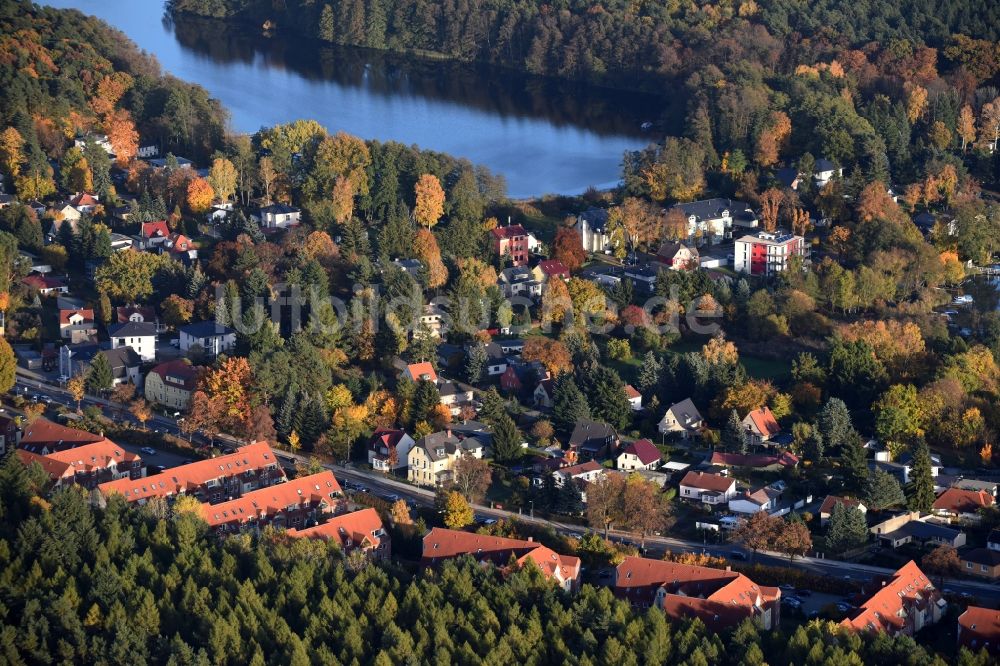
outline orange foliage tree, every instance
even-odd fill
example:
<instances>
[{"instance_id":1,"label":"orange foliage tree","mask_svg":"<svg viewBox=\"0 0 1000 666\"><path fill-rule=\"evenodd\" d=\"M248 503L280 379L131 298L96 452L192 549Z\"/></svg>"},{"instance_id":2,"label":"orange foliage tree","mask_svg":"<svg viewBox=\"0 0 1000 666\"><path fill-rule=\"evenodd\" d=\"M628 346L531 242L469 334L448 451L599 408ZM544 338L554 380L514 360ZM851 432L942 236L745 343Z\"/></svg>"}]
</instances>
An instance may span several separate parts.
<instances>
[{"instance_id":1,"label":"orange foliage tree","mask_svg":"<svg viewBox=\"0 0 1000 666\"><path fill-rule=\"evenodd\" d=\"M562 226L557 229L553 244L553 257L561 262L571 271L577 270L584 262L586 255L582 245L582 240L579 232L569 227Z\"/></svg>"},{"instance_id":2,"label":"orange foliage tree","mask_svg":"<svg viewBox=\"0 0 1000 666\"><path fill-rule=\"evenodd\" d=\"M105 123L105 130L114 151L118 165L123 166L130 162L138 152L139 135L128 111L124 109L118 109L111 113Z\"/></svg>"},{"instance_id":3,"label":"orange foliage tree","mask_svg":"<svg viewBox=\"0 0 1000 666\"><path fill-rule=\"evenodd\" d=\"M415 201L414 216L418 223L429 229L438 222L444 211L445 194L437 177L431 174L422 174L415 186Z\"/></svg>"},{"instance_id":4,"label":"orange foliage tree","mask_svg":"<svg viewBox=\"0 0 1000 666\"><path fill-rule=\"evenodd\" d=\"M561 341L541 336L531 336L526 341L522 354L522 358L527 361L540 361L553 376L572 369L572 358L569 351Z\"/></svg>"},{"instance_id":5,"label":"orange foliage tree","mask_svg":"<svg viewBox=\"0 0 1000 666\"><path fill-rule=\"evenodd\" d=\"M771 166L778 161L780 153L791 133L792 127L790 119L784 112L774 110L771 114L769 126L762 130L758 138L755 157L757 162L760 166L767 167Z\"/></svg>"},{"instance_id":6,"label":"orange foliage tree","mask_svg":"<svg viewBox=\"0 0 1000 666\"><path fill-rule=\"evenodd\" d=\"M213 189L206 179L199 177L195 177L190 180L187 185L187 205L191 212L195 214L203 214L210 210L215 194Z\"/></svg>"},{"instance_id":7,"label":"orange foliage tree","mask_svg":"<svg viewBox=\"0 0 1000 666\"><path fill-rule=\"evenodd\" d=\"M428 274L428 287L435 288L442 286L446 283L448 275L447 269L443 263L436 239L432 232L426 228L417 229L414 241L414 252L427 268Z\"/></svg>"},{"instance_id":8,"label":"orange foliage tree","mask_svg":"<svg viewBox=\"0 0 1000 666\"><path fill-rule=\"evenodd\" d=\"M765 231L774 231L777 227L778 216L781 204L784 200L784 196L782 192L774 187L765 191L760 198L761 216Z\"/></svg>"},{"instance_id":9,"label":"orange foliage tree","mask_svg":"<svg viewBox=\"0 0 1000 666\"><path fill-rule=\"evenodd\" d=\"M253 374L248 360L243 357L233 357L227 359L218 367L205 373L200 382L200 388L217 411L219 426L233 433L241 433L250 421L252 414L251 392L253 387Z\"/></svg>"}]
</instances>

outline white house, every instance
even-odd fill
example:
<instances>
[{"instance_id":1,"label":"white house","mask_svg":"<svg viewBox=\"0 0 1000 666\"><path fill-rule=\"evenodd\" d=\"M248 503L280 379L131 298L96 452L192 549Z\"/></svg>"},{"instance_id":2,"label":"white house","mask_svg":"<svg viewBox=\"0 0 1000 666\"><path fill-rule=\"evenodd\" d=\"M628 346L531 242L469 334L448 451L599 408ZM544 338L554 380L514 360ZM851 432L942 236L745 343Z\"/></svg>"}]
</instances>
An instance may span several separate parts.
<instances>
[{"instance_id":1,"label":"white house","mask_svg":"<svg viewBox=\"0 0 1000 666\"><path fill-rule=\"evenodd\" d=\"M633 411L641 411L642 407L642 395L631 384L627 384L623 387L630 406Z\"/></svg>"},{"instance_id":2,"label":"white house","mask_svg":"<svg viewBox=\"0 0 1000 666\"><path fill-rule=\"evenodd\" d=\"M730 511L734 513L750 515L761 512L773 513L777 510L785 489L783 482L779 481L771 485L761 488L755 491L735 496L729 500L728 505Z\"/></svg>"},{"instance_id":3,"label":"white house","mask_svg":"<svg viewBox=\"0 0 1000 666\"><path fill-rule=\"evenodd\" d=\"M406 468L408 464L408 454L415 442L410 435L401 429L377 428L369 442L368 451L368 460L374 469L380 471L390 471L390 469L397 469ZM395 465L391 463L395 455Z\"/></svg>"},{"instance_id":4,"label":"white house","mask_svg":"<svg viewBox=\"0 0 1000 666\"><path fill-rule=\"evenodd\" d=\"M731 237L733 227L754 228L758 226L758 218L746 202L738 201L722 198L709 199L677 204L672 208L680 211L688 221L688 237L693 238L700 233L702 237L709 237L715 240Z\"/></svg>"},{"instance_id":5,"label":"white house","mask_svg":"<svg viewBox=\"0 0 1000 666\"><path fill-rule=\"evenodd\" d=\"M275 203L260 209L259 214L259 218L261 226L266 229L283 229L291 226L298 225L301 221L301 210L295 207L282 203Z\"/></svg>"},{"instance_id":6,"label":"white house","mask_svg":"<svg viewBox=\"0 0 1000 666\"><path fill-rule=\"evenodd\" d=\"M660 466L661 460L661 453L649 439L640 439L629 443L616 459L616 465L619 470L627 471L654 470Z\"/></svg>"},{"instance_id":7,"label":"white house","mask_svg":"<svg viewBox=\"0 0 1000 666\"><path fill-rule=\"evenodd\" d=\"M595 208L583 212L578 216L577 221L573 228L580 234L583 249L590 253L609 253L613 248L607 230L608 210Z\"/></svg>"},{"instance_id":8,"label":"white house","mask_svg":"<svg viewBox=\"0 0 1000 666\"><path fill-rule=\"evenodd\" d=\"M659 433L679 433L684 439L698 433L703 424L703 419L691 399L688 398L669 407L658 425Z\"/></svg>"},{"instance_id":9,"label":"white house","mask_svg":"<svg viewBox=\"0 0 1000 666\"><path fill-rule=\"evenodd\" d=\"M236 330L212 321L203 321L185 325L179 329L179 347L181 351L188 351L196 345L201 347L207 354L214 355L230 351L236 346Z\"/></svg>"},{"instance_id":10,"label":"white house","mask_svg":"<svg viewBox=\"0 0 1000 666\"><path fill-rule=\"evenodd\" d=\"M814 180L817 188L822 188L831 180L835 177L842 178L843 174L843 169L837 166L829 160L822 158L815 160L813 172Z\"/></svg>"},{"instance_id":11,"label":"white house","mask_svg":"<svg viewBox=\"0 0 1000 666\"><path fill-rule=\"evenodd\" d=\"M143 361L151 361L156 359L156 329L154 324L143 322L128 322L108 325L108 332L111 339L112 349L117 349L121 347L131 347Z\"/></svg>"},{"instance_id":12,"label":"white house","mask_svg":"<svg viewBox=\"0 0 1000 666\"><path fill-rule=\"evenodd\" d=\"M560 468L552 472L556 487L561 487L569 480L580 480L588 482L593 482L598 480L605 474L605 470L600 464L595 461L588 461L588 462L576 465Z\"/></svg>"},{"instance_id":13,"label":"white house","mask_svg":"<svg viewBox=\"0 0 1000 666\"><path fill-rule=\"evenodd\" d=\"M680 498L695 502L701 502L711 506L726 505L736 494L736 483L735 479L715 474L691 471L686 474L680 483Z\"/></svg>"}]
</instances>

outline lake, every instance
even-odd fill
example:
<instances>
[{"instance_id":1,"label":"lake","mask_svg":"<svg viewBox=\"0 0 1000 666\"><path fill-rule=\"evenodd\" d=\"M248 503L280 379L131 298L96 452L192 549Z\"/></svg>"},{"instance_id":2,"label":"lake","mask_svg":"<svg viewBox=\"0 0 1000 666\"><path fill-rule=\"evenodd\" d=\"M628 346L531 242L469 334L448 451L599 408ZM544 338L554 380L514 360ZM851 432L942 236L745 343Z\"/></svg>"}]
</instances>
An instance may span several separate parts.
<instances>
[{"instance_id":1,"label":"lake","mask_svg":"<svg viewBox=\"0 0 1000 666\"><path fill-rule=\"evenodd\" d=\"M366 139L393 140L463 157L505 176L511 197L522 198L549 193L576 194L591 186L603 188L617 184L623 152L640 148L661 137L660 123L668 107L682 102L657 95L613 90L531 76L486 65L423 60L367 50L329 47L309 40L263 35L250 25L233 26L200 19L171 19L157 0L48 0L45 5L77 9L100 18L124 32L144 50L155 55L166 72L204 87L230 110L233 130L245 132L301 118L315 119L332 131L342 130ZM640 127L646 121L658 123L651 132L643 132Z\"/></svg>"}]
</instances>

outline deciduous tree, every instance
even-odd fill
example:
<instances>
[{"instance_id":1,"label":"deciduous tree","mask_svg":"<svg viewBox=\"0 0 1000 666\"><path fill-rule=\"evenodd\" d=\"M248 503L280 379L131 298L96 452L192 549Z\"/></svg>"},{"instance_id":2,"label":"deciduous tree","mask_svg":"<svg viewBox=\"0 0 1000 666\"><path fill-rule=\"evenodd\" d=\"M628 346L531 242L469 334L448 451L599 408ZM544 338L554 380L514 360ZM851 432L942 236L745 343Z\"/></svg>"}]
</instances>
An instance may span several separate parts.
<instances>
[{"instance_id":1,"label":"deciduous tree","mask_svg":"<svg viewBox=\"0 0 1000 666\"><path fill-rule=\"evenodd\" d=\"M425 226L429 229L438 222L444 211L445 194L437 177L431 174L422 174L415 185L415 198L414 217L419 224Z\"/></svg>"},{"instance_id":2,"label":"deciduous tree","mask_svg":"<svg viewBox=\"0 0 1000 666\"><path fill-rule=\"evenodd\" d=\"M583 248L580 233L574 229L566 226L561 226L557 229L553 244L553 258L562 262L570 272L576 271L582 265L586 258L586 254Z\"/></svg>"},{"instance_id":3,"label":"deciduous tree","mask_svg":"<svg viewBox=\"0 0 1000 666\"><path fill-rule=\"evenodd\" d=\"M589 485L587 491L587 506L586 510L588 522L593 529L604 529L605 540L607 539L612 526L626 521L628 517L625 511L624 494L626 479L621 475L604 475Z\"/></svg>"},{"instance_id":4,"label":"deciduous tree","mask_svg":"<svg viewBox=\"0 0 1000 666\"><path fill-rule=\"evenodd\" d=\"M472 523L473 521L473 511L466 499L460 492L452 491L447 494L444 511L444 521L446 526L450 529L460 529Z\"/></svg>"},{"instance_id":5,"label":"deciduous tree","mask_svg":"<svg viewBox=\"0 0 1000 666\"><path fill-rule=\"evenodd\" d=\"M215 192L207 179L199 177L195 177L189 181L186 190L186 202L189 210L194 214L201 215L209 211L215 196Z\"/></svg>"},{"instance_id":6,"label":"deciduous tree","mask_svg":"<svg viewBox=\"0 0 1000 666\"><path fill-rule=\"evenodd\" d=\"M478 502L484 497L492 478L492 474L489 463L464 452L454 463L452 469L452 479L453 487L461 493L464 497L473 502Z\"/></svg>"}]
</instances>

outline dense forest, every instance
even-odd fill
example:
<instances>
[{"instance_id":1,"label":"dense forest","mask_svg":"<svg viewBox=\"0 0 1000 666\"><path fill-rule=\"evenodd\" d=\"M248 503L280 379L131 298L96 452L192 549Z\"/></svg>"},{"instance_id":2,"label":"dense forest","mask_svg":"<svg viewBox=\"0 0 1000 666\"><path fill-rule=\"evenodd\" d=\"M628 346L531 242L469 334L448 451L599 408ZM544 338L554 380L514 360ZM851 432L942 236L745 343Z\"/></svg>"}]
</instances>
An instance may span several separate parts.
<instances>
[{"instance_id":1,"label":"dense forest","mask_svg":"<svg viewBox=\"0 0 1000 666\"><path fill-rule=\"evenodd\" d=\"M454 664L746 664L845 665L867 663L925 665L950 663L907 638L867 637L842 632L831 623L814 622L791 633L762 633L749 621L726 636L709 632L701 622L669 623L659 611L635 612L605 589L587 586L576 596L564 595L535 568L507 575L465 560L415 575L394 567L384 568L340 555L334 545L306 539L288 540L279 532L220 540L189 510L166 511L154 502L142 509L113 498L103 510L90 506L84 493L71 488L43 500L40 468L27 468L12 454L0 464L0 597L0 664L80 663L197 665L210 664ZM955 663L970 666L989 663L985 653L975 656L963 651Z\"/></svg>"},{"instance_id":2,"label":"dense forest","mask_svg":"<svg viewBox=\"0 0 1000 666\"><path fill-rule=\"evenodd\" d=\"M218 18L234 18L340 44L401 51L431 52L462 60L484 60L542 74L604 82L620 86L650 85L694 72L707 64L727 63L732 71L748 68L782 71L795 68L802 55L876 43L907 49L922 46L943 47L952 42L954 34L995 41L1000 38L1000 7L988 0L970 0L943 4L925 0L903 3L881 0L852 3L827 1L806 3L781 0L702 2L640 2L579 0L572 2L473 0L292 0L276 4L266 0L169 0L174 11Z\"/></svg>"}]
</instances>

